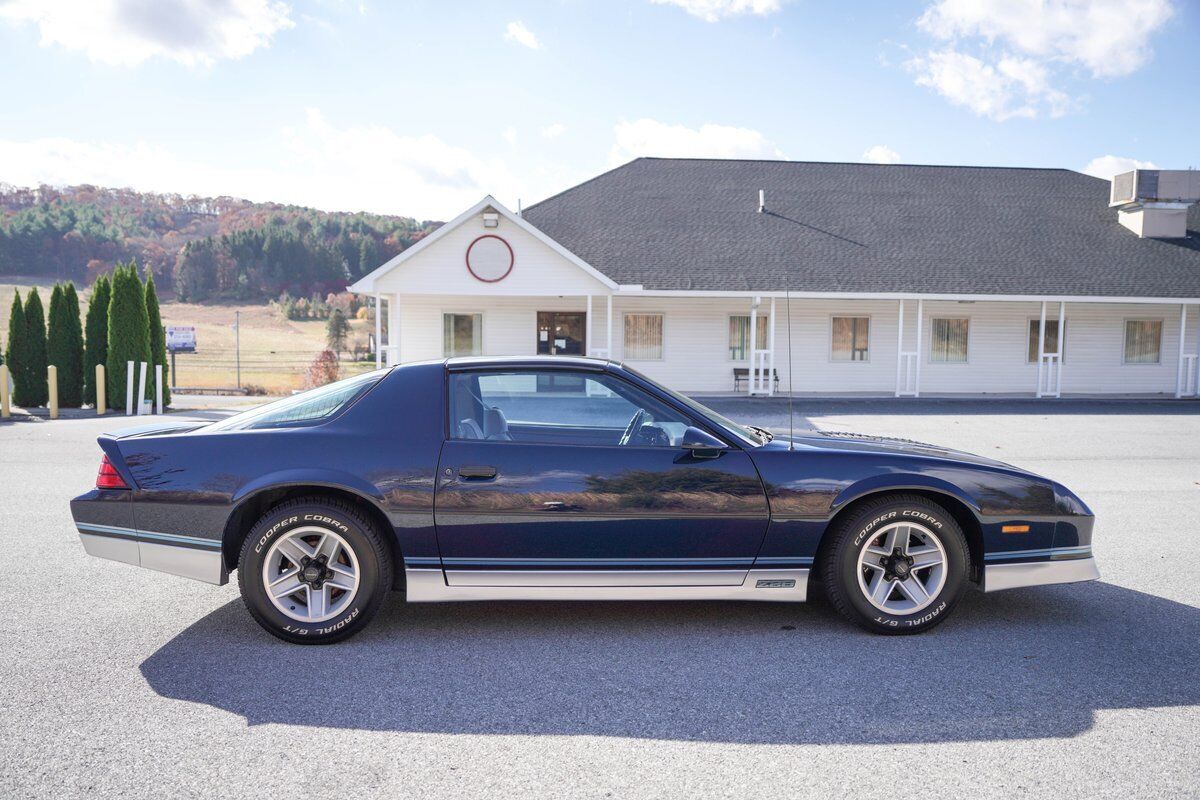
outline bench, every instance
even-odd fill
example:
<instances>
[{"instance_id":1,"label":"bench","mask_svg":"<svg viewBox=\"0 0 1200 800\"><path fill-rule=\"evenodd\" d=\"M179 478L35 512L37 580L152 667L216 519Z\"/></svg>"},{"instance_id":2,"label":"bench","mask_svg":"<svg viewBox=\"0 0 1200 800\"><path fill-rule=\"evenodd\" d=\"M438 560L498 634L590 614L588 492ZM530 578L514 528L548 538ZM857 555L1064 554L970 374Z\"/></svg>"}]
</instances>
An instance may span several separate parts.
<instances>
[{"instance_id":1,"label":"bench","mask_svg":"<svg viewBox=\"0 0 1200 800\"><path fill-rule=\"evenodd\" d=\"M733 367L734 385L734 391L737 392L741 390L741 382L750 380L750 368L746 367ZM780 380L777 370L773 369L771 371L773 377L774 389L778 392Z\"/></svg>"}]
</instances>

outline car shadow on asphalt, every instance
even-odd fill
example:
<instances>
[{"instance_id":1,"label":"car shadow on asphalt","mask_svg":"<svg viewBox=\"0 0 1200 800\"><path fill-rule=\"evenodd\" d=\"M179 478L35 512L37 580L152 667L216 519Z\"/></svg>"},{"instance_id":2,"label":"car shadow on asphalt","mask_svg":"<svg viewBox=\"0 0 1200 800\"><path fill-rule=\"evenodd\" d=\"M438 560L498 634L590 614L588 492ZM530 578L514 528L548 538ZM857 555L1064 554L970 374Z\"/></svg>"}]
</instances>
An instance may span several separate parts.
<instances>
[{"instance_id":1,"label":"car shadow on asphalt","mask_svg":"<svg viewBox=\"0 0 1200 800\"><path fill-rule=\"evenodd\" d=\"M912 637L880 637L845 624L824 602L800 605L722 602L664 603L490 603L407 605L395 597L367 630L345 643L324 647L291 646L269 636L252 621L240 599L229 602L182 632L140 665L146 681L162 697L212 706L243 717L252 725L269 723L381 731L482 734L585 735L742 743L914 743L1074 736L1091 728L1096 710L1198 705L1200 696L1194 665L1200 660L1200 609L1104 582L986 594L970 590L951 619L930 633Z\"/></svg>"}]
</instances>

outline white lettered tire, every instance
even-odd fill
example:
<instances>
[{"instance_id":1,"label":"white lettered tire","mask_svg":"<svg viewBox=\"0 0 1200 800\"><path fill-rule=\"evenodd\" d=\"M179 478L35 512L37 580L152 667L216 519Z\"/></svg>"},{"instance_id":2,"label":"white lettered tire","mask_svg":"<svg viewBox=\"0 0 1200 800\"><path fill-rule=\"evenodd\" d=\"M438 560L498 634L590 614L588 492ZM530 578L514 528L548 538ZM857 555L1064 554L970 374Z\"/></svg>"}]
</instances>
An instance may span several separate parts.
<instances>
[{"instance_id":1,"label":"white lettered tire","mask_svg":"<svg viewBox=\"0 0 1200 800\"><path fill-rule=\"evenodd\" d=\"M343 640L365 627L378 611L392 584L392 563L389 552L374 525L354 507L330 498L314 497L289 500L271 509L257 522L244 541L238 562L239 586L249 612L261 626L274 635L292 643L325 644Z\"/></svg>"},{"instance_id":2,"label":"white lettered tire","mask_svg":"<svg viewBox=\"0 0 1200 800\"><path fill-rule=\"evenodd\" d=\"M928 630L943 621L955 607L969 575L969 550L959 523L944 508L921 495L887 495L860 504L828 534L833 538L824 552L821 569L826 593L834 607L847 618L870 631L883 634L911 634Z\"/></svg>"}]
</instances>

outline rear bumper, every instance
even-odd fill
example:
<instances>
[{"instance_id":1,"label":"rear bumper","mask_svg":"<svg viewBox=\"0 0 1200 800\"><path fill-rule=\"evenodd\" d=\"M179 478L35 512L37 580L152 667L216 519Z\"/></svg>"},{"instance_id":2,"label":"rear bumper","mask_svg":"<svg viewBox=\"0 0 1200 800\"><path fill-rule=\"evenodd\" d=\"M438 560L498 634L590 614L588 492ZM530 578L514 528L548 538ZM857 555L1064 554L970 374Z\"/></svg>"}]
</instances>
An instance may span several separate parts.
<instances>
[{"instance_id":1,"label":"rear bumper","mask_svg":"<svg viewBox=\"0 0 1200 800\"><path fill-rule=\"evenodd\" d=\"M218 585L228 583L228 576L220 540L168 534L139 530L134 526L133 513L127 490L94 490L74 499L71 504L72 514L85 551L92 556L121 562Z\"/></svg>"},{"instance_id":2,"label":"rear bumper","mask_svg":"<svg viewBox=\"0 0 1200 800\"><path fill-rule=\"evenodd\" d=\"M987 564L984 568L983 591L988 592L1024 587L1089 581L1099 579L1100 575L1095 558L1090 555L1081 558L1035 561L1016 563Z\"/></svg>"}]
</instances>

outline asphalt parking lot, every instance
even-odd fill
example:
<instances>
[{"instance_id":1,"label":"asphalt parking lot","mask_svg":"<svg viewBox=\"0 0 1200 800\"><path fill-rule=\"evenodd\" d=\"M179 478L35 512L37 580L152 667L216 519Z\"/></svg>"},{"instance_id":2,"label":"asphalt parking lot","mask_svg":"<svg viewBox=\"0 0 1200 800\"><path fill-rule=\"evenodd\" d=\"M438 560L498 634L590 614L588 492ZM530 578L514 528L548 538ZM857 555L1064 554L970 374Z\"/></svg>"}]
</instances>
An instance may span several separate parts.
<instances>
[{"instance_id":1,"label":"asphalt parking lot","mask_svg":"<svg viewBox=\"0 0 1200 800\"><path fill-rule=\"evenodd\" d=\"M234 585L215 587L85 556L71 524L67 500L91 484L99 461L94 435L132 423L123 419L34 421L0 425L0 484L3 488L0 654L0 798L112 795L170 797L545 797L960 796L1197 797L1200 760L1200 402L796 401L796 425L894 435L975 451L1052 476L1076 490L1098 514L1094 543L1103 581L985 595L971 590L948 623L921 637L882 638L851 629L823 601L800 606L726 603L555 603L404 606L397 597L365 633L339 646L305 649L274 640L249 619ZM712 402L723 414L787 430L786 403L777 400Z\"/></svg>"}]
</instances>

